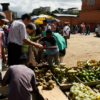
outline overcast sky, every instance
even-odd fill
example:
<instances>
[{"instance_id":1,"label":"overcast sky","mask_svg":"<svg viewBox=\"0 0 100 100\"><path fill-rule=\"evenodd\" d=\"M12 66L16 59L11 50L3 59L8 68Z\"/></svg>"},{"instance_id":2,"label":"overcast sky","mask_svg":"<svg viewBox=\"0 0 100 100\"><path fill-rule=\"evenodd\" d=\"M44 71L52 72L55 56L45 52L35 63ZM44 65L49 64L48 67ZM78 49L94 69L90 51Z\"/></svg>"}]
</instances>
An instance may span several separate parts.
<instances>
[{"instance_id":1,"label":"overcast sky","mask_svg":"<svg viewBox=\"0 0 100 100\"><path fill-rule=\"evenodd\" d=\"M56 9L59 8L65 8L65 9L73 7L78 7L78 9L81 9L81 4L82 6L81 0L0 0L0 3L10 3L10 7L9 5L10 10L18 12L22 14L24 13L28 13L32 12L33 9L41 7L50 6L51 7L51 11ZM1 9L1 4L0 7Z\"/></svg>"}]
</instances>

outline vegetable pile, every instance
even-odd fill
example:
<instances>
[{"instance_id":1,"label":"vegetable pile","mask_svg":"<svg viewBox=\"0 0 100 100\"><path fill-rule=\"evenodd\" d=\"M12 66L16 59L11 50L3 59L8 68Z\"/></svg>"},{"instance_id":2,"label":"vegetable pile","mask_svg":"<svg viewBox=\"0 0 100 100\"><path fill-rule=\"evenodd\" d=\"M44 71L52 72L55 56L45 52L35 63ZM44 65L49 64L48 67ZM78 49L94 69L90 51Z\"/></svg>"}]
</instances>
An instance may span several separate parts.
<instances>
[{"instance_id":1,"label":"vegetable pile","mask_svg":"<svg viewBox=\"0 0 100 100\"><path fill-rule=\"evenodd\" d=\"M74 73L77 72L77 70L80 71L81 69L79 69L77 68L77 70L75 70L72 68L71 67L66 67L66 64L65 63L62 63L60 64L60 67L57 66L57 65L54 65L52 66L52 71L56 78L57 78L57 80L61 83L63 83L63 82L65 83L65 82L75 82L74 78L73 79L71 78L72 80L68 80L68 77L72 75L74 77L75 76L75 74L73 74ZM71 73L72 73L72 74Z\"/></svg>"},{"instance_id":2,"label":"vegetable pile","mask_svg":"<svg viewBox=\"0 0 100 100\"><path fill-rule=\"evenodd\" d=\"M38 83L38 85L43 87L43 89L48 89L52 90L56 84L56 82L52 80L52 74L50 70L47 70L47 68L43 68L40 70L39 71L38 67L35 67L34 71L36 76L36 79Z\"/></svg>"},{"instance_id":3,"label":"vegetable pile","mask_svg":"<svg viewBox=\"0 0 100 100\"><path fill-rule=\"evenodd\" d=\"M74 100L100 100L100 93L95 94L90 87L86 86L81 83L81 84L78 83L76 84L72 87L71 86L70 93L70 94Z\"/></svg>"},{"instance_id":4,"label":"vegetable pile","mask_svg":"<svg viewBox=\"0 0 100 100\"><path fill-rule=\"evenodd\" d=\"M87 70L83 70L83 71L78 73L77 76L81 81L85 82L98 81L99 81L100 77L100 67L96 66L92 67L90 68L92 69Z\"/></svg>"}]
</instances>

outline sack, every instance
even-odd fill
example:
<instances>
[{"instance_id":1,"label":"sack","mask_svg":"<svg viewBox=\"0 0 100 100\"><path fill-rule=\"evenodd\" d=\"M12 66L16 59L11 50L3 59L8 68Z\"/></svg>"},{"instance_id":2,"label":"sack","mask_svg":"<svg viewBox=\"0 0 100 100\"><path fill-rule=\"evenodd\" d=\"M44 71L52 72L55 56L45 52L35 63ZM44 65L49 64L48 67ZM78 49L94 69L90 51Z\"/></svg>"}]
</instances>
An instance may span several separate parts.
<instances>
[{"instance_id":1,"label":"sack","mask_svg":"<svg viewBox=\"0 0 100 100\"><path fill-rule=\"evenodd\" d=\"M32 46L29 46L29 62L32 63L33 66L35 67L37 64L36 60L35 62L35 57L33 51L32 50Z\"/></svg>"}]
</instances>

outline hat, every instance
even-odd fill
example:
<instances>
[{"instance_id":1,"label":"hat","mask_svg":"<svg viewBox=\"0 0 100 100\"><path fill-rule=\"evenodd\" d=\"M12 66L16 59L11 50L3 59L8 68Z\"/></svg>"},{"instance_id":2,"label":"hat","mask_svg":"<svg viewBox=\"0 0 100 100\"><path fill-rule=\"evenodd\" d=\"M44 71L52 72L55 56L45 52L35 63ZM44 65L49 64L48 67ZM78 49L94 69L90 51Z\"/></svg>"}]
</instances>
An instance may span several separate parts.
<instances>
[{"instance_id":1,"label":"hat","mask_svg":"<svg viewBox=\"0 0 100 100\"><path fill-rule=\"evenodd\" d=\"M66 21L65 24L68 24Z\"/></svg>"},{"instance_id":2,"label":"hat","mask_svg":"<svg viewBox=\"0 0 100 100\"><path fill-rule=\"evenodd\" d=\"M4 21L5 22L10 22L6 19L6 15L2 12L0 12L0 19Z\"/></svg>"}]
</instances>

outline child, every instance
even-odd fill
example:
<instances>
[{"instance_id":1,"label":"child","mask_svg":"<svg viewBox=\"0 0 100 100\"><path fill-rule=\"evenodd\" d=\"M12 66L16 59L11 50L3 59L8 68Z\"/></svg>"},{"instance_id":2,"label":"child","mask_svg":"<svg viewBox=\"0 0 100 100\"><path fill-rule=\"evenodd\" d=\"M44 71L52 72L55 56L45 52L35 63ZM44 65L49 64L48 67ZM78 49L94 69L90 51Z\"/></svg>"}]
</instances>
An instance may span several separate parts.
<instances>
[{"instance_id":1,"label":"child","mask_svg":"<svg viewBox=\"0 0 100 100\"><path fill-rule=\"evenodd\" d=\"M52 61L54 57L55 63L57 66L59 63L59 51L55 37L52 36L52 32L49 28L46 32L46 37L44 37L37 41L39 43L41 41L45 42L43 41L45 41L47 47L44 47L44 49L48 49L48 56L49 60L48 58L49 68L52 69L51 66L52 68Z\"/></svg>"},{"instance_id":2,"label":"child","mask_svg":"<svg viewBox=\"0 0 100 100\"><path fill-rule=\"evenodd\" d=\"M36 28L34 24L30 23L26 26L27 35L27 39L30 40L32 38L28 35L34 32ZM29 45L25 43L23 43L22 48L22 55L27 55L29 47Z\"/></svg>"}]
</instances>

